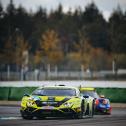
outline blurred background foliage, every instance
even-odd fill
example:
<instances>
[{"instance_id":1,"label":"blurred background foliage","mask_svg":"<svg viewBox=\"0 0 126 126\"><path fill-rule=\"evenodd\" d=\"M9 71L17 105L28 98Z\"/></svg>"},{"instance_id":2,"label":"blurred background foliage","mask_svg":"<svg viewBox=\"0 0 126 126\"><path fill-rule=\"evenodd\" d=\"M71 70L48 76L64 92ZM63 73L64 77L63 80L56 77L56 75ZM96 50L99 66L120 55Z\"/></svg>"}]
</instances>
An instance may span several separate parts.
<instances>
[{"instance_id":1,"label":"blurred background foliage","mask_svg":"<svg viewBox=\"0 0 126 126\"><path fill-rule=\"evenodd\" d=\"M95 4L94 2L87 5L83 11L79 6L73 13L70 8L69 11L65 13L63 12L63 8L60 3L56 10L53 10L49 13L47 13L46 9L40 6L36 12L27 12L25 8L21 5L16 8L12 0L11 0L6 9L3 9L2 3L0 3L0 66L4 68L3 66L8 65L13 66L10 68L15 69L15 66L17 70L21 69L22 65L28 65L29 69L40 68L45 68L46 65L49 64L53 66L57 65L60 69L78 69L82 64L85 70L89 68L96 71L101 70L108 70L112 69L112 62L115 61L117 70L119 68L126 69L126 10L124 13L119 6L113 10L110 17L108 21L105 20L102 13ZM25 52L27 52L25 57Z\"/></svg>"}]
</instances>

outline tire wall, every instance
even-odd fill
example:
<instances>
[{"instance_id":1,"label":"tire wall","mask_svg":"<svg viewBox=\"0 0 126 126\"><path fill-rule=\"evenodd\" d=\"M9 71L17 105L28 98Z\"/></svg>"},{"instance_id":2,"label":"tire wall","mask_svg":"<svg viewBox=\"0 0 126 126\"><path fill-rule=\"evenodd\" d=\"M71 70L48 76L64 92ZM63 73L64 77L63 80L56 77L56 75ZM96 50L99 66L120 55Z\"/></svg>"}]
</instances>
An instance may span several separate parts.
<instances>
[{"instance_id":1,"label":"tire wall","mask_svg":"<svg viewBox=\"0 0 126 126\"><path fill-rule=\"evenodd\" d=\"M101 94L105 95L105 97L110 99L111 102L115 102L116 104L116 102L121 103L126 103L126 88L96 88L96 92L97 91L99 95L103 95Z\"/></svg>"},{"instance_id":2,"label":"tire wall","mask_svg":"<svg viewBox=\"0 0 126 126\"><path fill-rule=\"evenodd\" d=\"M20 101L23 96L26 92L28 94L33 93L31 92L37 88L38 87L0 87L0 100L10 100L15 101L13 100ZM114 103L114 102L117 103L126 103L126 88L96 88L96 90L98 93L99 94L105 95L105 97L110 99L110 101Z\"/></svg>"},{"instance_id":3,"label":"tire wall","mask_svg":"<svg viewBox=\"0 0 126 126\"><path fill-rule=\"evenodd\" d=\"M0 100L10 100L15 101L13 100L20 101L23 96L23 95L27 93L28 94L32 93L33 90L37 88L35 87L0 87Z\"/></svg>"}]
</instances>

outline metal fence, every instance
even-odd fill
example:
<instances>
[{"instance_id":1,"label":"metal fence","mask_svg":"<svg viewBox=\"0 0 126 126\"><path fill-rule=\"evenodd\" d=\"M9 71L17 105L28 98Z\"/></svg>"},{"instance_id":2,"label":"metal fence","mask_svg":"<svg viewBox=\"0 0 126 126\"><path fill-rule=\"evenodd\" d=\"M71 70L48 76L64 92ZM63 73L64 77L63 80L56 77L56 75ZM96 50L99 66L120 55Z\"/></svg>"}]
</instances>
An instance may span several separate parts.
<instances>
[{"instance_id":1,"label":"metal fence","mask_svg":"<svg viewBox=\"0 0 126 126\"><path fill-rule=\"evenodd\" d=\"M123 70L123 72L113 73L113 71L97 71L89 72L89 71L87 72L79 70L81 71L71 71L73 70L69 71L43 71L33 70L35 71L22 72L24 71L14 72L10 71L4 72L0 72L0 81L5 81L18 80L16 81L21 80L27 80L25 81L34 80L41 80L39 81L44 80L65 80L69 79L70 81L70 79L74 80L89 79L89 80L92 79L116 79L122 77L120 78L126 79L126 71Z\"/></svg>"}]
</instances>

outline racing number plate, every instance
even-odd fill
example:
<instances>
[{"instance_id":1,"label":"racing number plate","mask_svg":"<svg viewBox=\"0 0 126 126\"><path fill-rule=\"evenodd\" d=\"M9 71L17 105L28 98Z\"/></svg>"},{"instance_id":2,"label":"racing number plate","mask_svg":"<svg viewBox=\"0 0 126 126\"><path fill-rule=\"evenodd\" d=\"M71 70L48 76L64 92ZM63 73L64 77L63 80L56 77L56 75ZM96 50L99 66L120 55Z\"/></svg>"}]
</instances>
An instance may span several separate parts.
<instances>
[{"instance_id":1,"label":"racing number plate","mask_svg":"<svg viewBox=\"0 0 126 126\"><path fill-rule=\"evenodd\" d=\"M55 108L52 106L43 106L42 109L51 110Z\"/></svg>"}]
</instances>

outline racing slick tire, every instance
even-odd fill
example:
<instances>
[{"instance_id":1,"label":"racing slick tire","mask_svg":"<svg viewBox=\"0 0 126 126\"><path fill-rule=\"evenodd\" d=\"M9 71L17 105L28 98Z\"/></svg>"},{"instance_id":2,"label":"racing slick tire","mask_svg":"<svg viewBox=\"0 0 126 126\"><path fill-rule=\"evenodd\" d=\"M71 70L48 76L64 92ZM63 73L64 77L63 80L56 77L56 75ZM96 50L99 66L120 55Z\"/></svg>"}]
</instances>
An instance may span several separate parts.
<instances>
[{"instance_id":1,"label":"racing slick tire","mask_svg":"<svg viewBox=\"0 0 126 126\"><path fill-rule=\"evenodd\" d=\"M23 119L28 119L29 120L33 119L33 116L22 111L21 110L21 115Z\"/></svg>"},{"instance_id":2,"label":"racing slick tire","mask_svg":"<svg viewBox=\"0 0 126 126\"><path fill-rule=\"evenodd\" d=\"M81 103L81 112L75 115L74 114L74 118L79 119L83 119L84 113L85 115L84 106L84 98Z\"/></svg>"},{"instance_id":3,"label":"racing slick tire","mask_svg":"<svg viewBox=\"0 0 126 126\"><path fill-rule=\"evenodd\" d=\"M87 104L87 108L85 114L85 115L89 115L90 111L89 113L89 103Z\"/></svg>"},{"instance_id":4,"label":"racing slick tire","mask_svg":"<svg viewBox=\"0 0 126 126\"><path fill-rule=\"evenodd\" d=\"M42 120L46 118L47 117L42 115L38 115L36 116L38 120Z\"/></svg>"},{"instance_id":5,"label":"racing slick tire","mask_svg":"<svg viewBox=\"0 0 126 126\"><path fill-rule=\"evenodd\" d=\"M93 117L95 112L95 100L93 100L92 104L92 108L91 117Z\"/></svg>"},{"instance_id":6,"label":"racing slick tire","mask_svg":"<svg viewBox=\"0 0 126 126\"><path fill-rule=\"evenodd\" d=\"M94 105L94 99L92 103L92 109L91 107L92 111L91 109L90 111L89 104L88 102L87 107L85 114L86 115L90 116L91 117L95 116L94 115L94 108L95 110Z\"/></svg>"}]
</instances>

